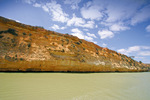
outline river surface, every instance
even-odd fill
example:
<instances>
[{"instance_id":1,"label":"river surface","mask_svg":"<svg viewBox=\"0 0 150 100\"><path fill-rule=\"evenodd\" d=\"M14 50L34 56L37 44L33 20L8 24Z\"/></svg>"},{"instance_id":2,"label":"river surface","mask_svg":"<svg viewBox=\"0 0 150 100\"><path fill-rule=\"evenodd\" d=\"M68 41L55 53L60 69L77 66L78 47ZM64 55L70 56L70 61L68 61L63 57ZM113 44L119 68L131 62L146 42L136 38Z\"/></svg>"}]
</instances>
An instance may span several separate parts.
<instances>
[{"instance_id":1,"label":"river surface","mask_svg":"<svg viewBox=\"0 0 150 100\"><path fill-rule=\"evenodd\" d=\"M0 73L0 100L150 100L150 72L144 72L142 73Z\"/></svg>"}]
</instances>

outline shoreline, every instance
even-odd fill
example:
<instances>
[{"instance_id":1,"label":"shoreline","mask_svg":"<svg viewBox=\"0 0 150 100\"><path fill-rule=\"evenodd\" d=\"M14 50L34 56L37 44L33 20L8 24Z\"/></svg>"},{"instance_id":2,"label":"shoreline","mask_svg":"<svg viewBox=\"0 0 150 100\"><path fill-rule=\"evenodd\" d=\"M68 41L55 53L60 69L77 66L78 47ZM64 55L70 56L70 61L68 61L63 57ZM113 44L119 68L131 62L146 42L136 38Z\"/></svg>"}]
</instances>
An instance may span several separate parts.
<instances>
[{"instance_id":1,"label":"shoreline","mask_svg":"<svg viewBox=\"0 0 150 100\"><path fill-rule=\"evenodd\" d=\"M82 74L86 73L84 74L97 73L137 73L146 72L150 72L149 70L145 70L147 71L94 71L96 72L92 71L0 71L0 73L82 73L80 74L84 73Z\"/></svg>"}]
</instances>

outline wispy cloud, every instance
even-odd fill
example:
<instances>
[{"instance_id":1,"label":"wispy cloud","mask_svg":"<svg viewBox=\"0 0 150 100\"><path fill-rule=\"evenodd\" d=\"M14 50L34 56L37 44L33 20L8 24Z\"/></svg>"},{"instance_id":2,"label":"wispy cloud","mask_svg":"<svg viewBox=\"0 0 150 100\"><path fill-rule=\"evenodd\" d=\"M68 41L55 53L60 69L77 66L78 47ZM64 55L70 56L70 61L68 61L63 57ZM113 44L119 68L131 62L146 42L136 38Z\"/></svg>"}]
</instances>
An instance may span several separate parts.
<instances>
[{"instance_id":1,"label":"wispy cloud","mask_svg":"<svg viewBox=\"0 0 150 100\"><path fill-rule=\"evenodd\" d=\"M131 46L133 47L124 48L117 50L119 52L126 55L130 56L134 56L134 59L140 61L141 61L145 63L149 63L150 62L149 58L150 54L150 46Z\"/></svg>"},{"instance_id":2,"label":"wispy cloud","mask_svg":"<svg viewBox=\"0 0 150 100\"><path fill-rule=\"evenodd\" d=\"M44 11L49 13L49 8L45 5L43 5L42 8Z\"/></svg>"},{"instance_id":3,"label":"wispy cloud","mask_svg":"<svg viewBox=\"0 0 150 100\"><path fill-rule=\"evenodd\" d=\"M60 29L58 25L54 24L51 28L55 30Z\"/></svg>"},{"instance_id":4,"label":"wispy cloud","mask_svg":"<svg viewBox=\"0 0 150 100\"><path fill-rule=\"evenodd\" d=\"M65 13L61 7L62 6L55 1L51 1L50 3L46 3L47 8L49 8L50 12L48 13L52 14L52 20L54 21L58 21L63 23L68 21L68 17L69 15Z\"/></svg>"},{"instance_id":5,"label":"wispy cloud","mask_svg":"<svg viewBox=\"0 0 150 100\"><path fill-rule=\"evenodd\" d=\"M88 41L92 42L97 43L96 40L95 42L93 38L96 37L92 34L88 33L88 35L84 34L82 31L77 28L75 28L71 30L73 32L71 34L78 37L78 38L87 40Z\"/></svg>"},{"instance_id":6,"label":"wispy cloud","mask_svg":"<svg viewBox=\"0 0 150 100\"><path fill-rule=\"evenodd\" d=\"M150 5L149 5L147 6L146 6L141 9L140 10L140 11L135 14L135 15L131 20L131 25L135 25L136 24L144 21L150 18L150 12L149 14L150 10Z\"/></svg>"},{"instance_id":7,"label":"wispy cloud","mask_svg":"<svg viewBox=\"0 0 150 100\"><path fill-rule=\"evenodd\" d=\"M101 7L97 5L93 5L93 4L90 0L89 3L88 1L86 5L83 5L85 6L81 8L81 13L82 17L86 19L90 19L93 20L94 19L99 20L103 17L103 13L99 11L101 8Z\"/></svg>"},{"instance_id":8,"label":"wispy cloud","mask_svg":"<svg viewBox=\"0 0 150 100\"><path fill-rule=\"evenodd\" d=\"M34 7L41 7L41 4L37 3L33 4Z\"/></svg>"},{"instance_id":9,"label":"wispy cloud","mask_svg":"<svg viewBox=\"0 0 150 100\"><path fill-rule=\"evenodd\" d=\"M17 22L21 22L19 20L15 20Z\"/></svg>"},{"instance_id":10,"label":"wispy cloud","mask_svg":"<svg viewBox=\"0 0 150 100\"><path fill-rule=\"evenodd\" d=\"M78 26L83 26L81 25L85 23L85 22L82 18L76 17L76 15L74 13L72 19L68 20L67 25L69 26L73 25Z\"/></svg>"},{"instance_id":11,"label":"wispy cloud","mask_svg":"<svg viewBox=\"0 0 150 100\"><path fill-rule=\"evenodd\" d=\"M53 0L44 4L45 3L35 3L31 2L31 1L34 1L32 0L26 0L29 2L30 1L30 2L29 4L33 3L33 6L36 7L41 7L43 10L51 15L53 21L57 21L63 23L68 21L68 17L69 15L64 12L60 4L59 4L55 1Z\"/></svg>"},{"instance_id":12,"label":"wispy cloud","mask_svg":"<svg viewBox=\"0 0 150 100\"><path fill-rule=\"evenodd\" d=\"M113 1L109 0L94 0L87 2L81 9L81 13L82 17L86 19L97 20L108 29L110 29L107 31L113 31L113 33L122 31L129 30L131 25L135 25L135 24L143 22L150 18L150 12L149 14L150 9L149 5L145 4L147 3L147 0L122 0L124 1L117 0ZM111 35L112 37L115 35ZM105 35L106 37L106 34Z\"/></svg>"},{"instance_id":13,"label":"wispy cloud","mask_svg":"<svg viewBox=\"0 0 150 100\"><path fill-rule=\"evenodd\" d=\"M78 29L79 28L75 28L71 30L73 33L70 33L75 36L76 36L81 39L85 39L84 38L83 32Z\"/></svg>"},{"instance_id":14,"label":"wispy cloud","mask_svg":"<svg viewBox=\"0 0 150 100\"><path fill-rule=\"evenodd\" d=\"M53 21L55 21L67 24L69 26L76 26L86 28L99 28L100 25L94 25L95 23L95 21L97 21L106 27L106 29L110 29L107 31L113 31L113 33L130 29L130 25L134 25L141 22L145 21L150 18L150 12L149 14L150 9L150 5L147 4L147 0L122 0L124 1L117 0L113 1L109 0L93 0L85 2L83 5L79 7L79 3L81 3L81 0L64 0L63 3L71 6L72 9L79 9L80 13L82 17L77 17L75 13L75 11L72 17L62 9L62 5L56 2L58 1L56 0L47 1L46 3L37 3L37 1L35 0L24 0L26 3L31 4L35 7L40 7L46 12L48 12L51 17ZM114 35L115 34L111 35L113 37Z\"/></svg>"},{"instance_id":15,"label":"wispy cloud","mask_svg":"<svg viewBox=\"0 0 150 100\"><path fill-rule=\"evenodd\" d=\"M95 34L87 33L88 36L95 38L97 38Z\"/></svg>"},{"instance_id":16,"label":"wispy cloud","mask_svg":"<svg viewBox=\"0 0 150 100\"><path fill-rule=\"evenodd\" d=\"M114 33L108 30L101 30L103 31L98 31L98 33L101 39L111 38L114 37Z\"/></svg>"},{"instance_id":17,"label":"wispy cloud","mask_svg":"<svg viewBox=\"0 0 150 100\"><path fill-rule=\"evenodd\" d=\"M36 0L21 0L24 2L30 4L34 3Z\"/></svg>"},{"instance_id":18,"label":"wispy cloud","mask_svg":"<svg viewBox=\"0 0 150 100\"><path fill-rule=\"evenodd\" d=\"M86 28L93 28L94 26L94 21L87 21L87 22L82 18L76 17L76 15L74 13L72 18L68 20L67 25L70 26L72 25Z\"/></svg>"},{"instance_id":19,"label":"wispy cloud","mask_svg":"<svg viewBox=\"0 0 150 100\"><path fill-rule=\"evenodd\" d=\"M103 43L102 45L103 47L107 47L107 44Z\"/></svg>"},{"instance_id":20,"label":"wispy cloud","mask_svg":"<svg viewBox=\"0 0 150 100\"><path fill-rule=\"evenodd\" d=\"M149 32L150 32L150 26L149 24L146 28L146 31Z\"/></svg>"},{"instance_id":21,"label":"wispy cloud","mask_svg":"<svg viewBox=\"0 0 150 100\"><path fill-rule=\"evenodd\" d=\"M58 25L54 24L51 28L55 30L59 30L59 29L63 30L67 27L59 27Z\"/></svg>"},{"instance_id":22,"label":"wispy cloud","mask_svg":"<svg viewBox=\"0 0 150 100\"><path fill-rule=\"evenodd\" d=\"M78 9L79 8L78 4L82 1L80 0L65 0L64 3L65 4L71 4L71 8L74 9Z\"/></svg>"},{"instance_id":23,"label":"wispy cloud","mask_svg":"<svg viewBox=\"0 0 150 100\"><path fill-rule=\"evenodd\" d=\"M93 42L93 38L89 36L86 36L83 38L89 41Z\"/></svg>"},{"instance_id":24,"label":"wispy cloud","mask_svg":"<svg viewBox=\"0 0 150 100\"><path fill-rule=\"evenodd\" d=\"M150 51L143 51L138 54L138 55L143 56L150 56Z\"/></svg>"},{"instance_id":25,"label":"wispy cloud","mask_svg":"<svg viewBox=\"0 0 150 100\"><path fill-rule=\"evenodd\" d=\"M123 54L130 55L128 54L135 53L137 55L146 56L150 54L150 46L134 46L130 47L126 49L122 49L116 50L119 52Z\"/></svg>"},{"instance_id":26,"label":"wispy cloud","mask_svg":"<svg viewBox=\"0 0 150 100\"><path fill-rule=\"evenodd\" d=\"M128 27L123 25L123 23L116 23L112 25L110 25L109 29L112 31L121 31L131 29Z\"/></svg>"}]
</instances>

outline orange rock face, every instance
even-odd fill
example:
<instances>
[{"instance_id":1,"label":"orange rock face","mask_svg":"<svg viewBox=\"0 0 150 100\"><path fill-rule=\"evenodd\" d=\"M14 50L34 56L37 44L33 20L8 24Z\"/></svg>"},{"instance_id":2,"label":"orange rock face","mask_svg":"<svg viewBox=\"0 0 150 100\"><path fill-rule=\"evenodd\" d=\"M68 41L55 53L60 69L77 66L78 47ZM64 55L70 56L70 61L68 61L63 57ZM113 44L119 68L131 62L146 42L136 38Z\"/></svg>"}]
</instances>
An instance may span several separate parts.
<instances>
[{"instance_id":1,"label":"orange rock face","mask_svg":"<svg viewBox=\"0 0 150 100\"><path fill-rule=\"evenodd\" d=\"M53 31L45 30L44 28L40 27L36 27L23 24L1 17L0 18L0 71L53 71L76 72L110 72L119 71L123 72L128 71L148 71L149 65L144 64L140 63L125 55L116 52L107 48L103 48L91 42L88 42L71 35L58 33Z\"/></svg>"}]
</instances>

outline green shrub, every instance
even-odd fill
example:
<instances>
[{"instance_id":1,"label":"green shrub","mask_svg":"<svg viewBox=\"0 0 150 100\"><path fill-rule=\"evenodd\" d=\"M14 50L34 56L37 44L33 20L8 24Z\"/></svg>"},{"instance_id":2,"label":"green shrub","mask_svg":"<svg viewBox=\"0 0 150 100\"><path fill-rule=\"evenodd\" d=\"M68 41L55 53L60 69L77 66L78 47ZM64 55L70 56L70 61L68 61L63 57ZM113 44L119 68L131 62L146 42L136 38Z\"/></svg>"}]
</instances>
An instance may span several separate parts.
<instances>
[{"instance_id":1,"label":"green shrub","mask_svg":"<svg viewBox=\"0 0 150 100\"><path fill-rule=\"evenodd\" d=\"M79 45L80 45L80 42L74 42Z\"/></svg>"},{"instance_id":2,"label":"green shrub","mask_svg":"<svg viewBox=\"0 0 150 100\"><path fill-rule=\"evenodd\" d=\"M9 33L13 35L18 36L18 34L17 34L15 29L13 29L9 28L8 30L4 31L0 31L0 34L5 33Z\"/></svg>"},{"instance_id":3,"label":"green shrub","mask_svg":"<svg viewBox=\"0 0 150 100\"><path fill-rule=\"evenodd\" d=\"M0 31L0 35L1 34L5 31Z\"/></svg>"},{"instance_id":4,"label":"green shrub","mask_svg":"<svg viewBox=\"0 0 150 100\"><path fill-rule=\"evenodd\" d=\"M31 32L30 34L29 32L29 36L32 36Z\"/></svg>"},{"instance_id":5,"label":"green shrub","mask_svg":"<svg viewBox=\"0 0 150 100\"><path fill-rule=\"evenodd\" d=\"M43 36L47 39L49 38L45 35Z\"/></svg>"},{"instance_id":6,"label":"green shrub","mask_svg":"<svg viewBox=\"0 0 150 100\"><path fill-rule=\"evenodd\" d=\"M74 44L70 45L74 48L75 48L75 45Z\"/></svg>"},{"instance_id":7,"label":"green shrub","mask_svg":"<svg viewBox=\"0 0 150 100\"><path fill-rule=\"evenodd\" d=\"M29 42L28 47L31 47L31 44Z\"/></svg>"},{"instance_id":8,"label":"green shrub","mask_svg":"<svg viewBox=\"0 0 150 100\"><path fill-rule=\"evenodd\" d=\"M140 65L142 62L143 61L139 61Z\"/></svg>"},{"instance_id":9,"label":"green shrub","mask_svg":"<svg viewBox=\"0 0 150 100\"><path fill-rule=\"evenodd\" d=\"M0 36L1 39L3 36Z\"/></svg>"},{"instance_id":10,"label":"green shrub","mask_svg":"<svg viewBox=\"0 0 150 100\"><path fill-rule=\"evenodd\" d=\"M70 40L66 39L68 45L69 42L69 41Z\"/></svg>"},{"instance_id":11,"label":"green shrub","mask_svg":"<svg viewBox=\"0 0 150 100\"><path fill-rule=\"evenodd\" d=\"M16 40L14 38L10 40L12 41L10 42L15 43Z\"/></svg>"},{"instance_id":12,"label":"green shrub","mask_svg":"<svg viewBox=\"0 0 150 100\"><path fill-rule=\"evenodd\" d=\"M15 29L13 29L9 28L7 31L7 32L12 34L13 35L18 36L18 34L17 34Z\"/></svg>"},{"instance_id":13,"label":"green shrub","mask_svg":"<svg viewBox=\"0 0 150 100\"><path fill-rule=\"evenodd\" d=\"M21 58L19 59L22 61L25 59Z\"/></svg>"},{"instance_id":14,"label":"green shrub","mask_svg":"<svg viewBox=\"0 0 150 100\"><path fill-rule=\"evenodd\" d=\"M79 40L79 43L82 43L82 40Z\"/></svg>"},{"instance_id":15,"label":"green shrub","mask_svg":"<svg viewBox=\"0 0 150 100\"><path fill-rule=\"evenodd\" d=\"M11 57L6 55L5 58L6 60L10 61L14 61L19 60L15 57Z\"/></svg>"},{"instance_id":16,"label":"green shrub","mask_svg":"<svg viewBox=\"0 0 150 100\"><path fill-rule=\"evenodd\" d=\"M26 35L25 31L23 34L24 35Z\"/></svg>"},{"instance_id":17,"label":"green shrub","mask_svg":"<svg viewBox=\"0 0 150 100\"><path fill-rule=\"evenodd\" d=\"M63 50L62 48L62 52L65 52L64 48Z\"/></svg>"}]
</instances>

